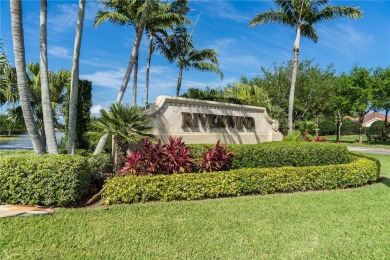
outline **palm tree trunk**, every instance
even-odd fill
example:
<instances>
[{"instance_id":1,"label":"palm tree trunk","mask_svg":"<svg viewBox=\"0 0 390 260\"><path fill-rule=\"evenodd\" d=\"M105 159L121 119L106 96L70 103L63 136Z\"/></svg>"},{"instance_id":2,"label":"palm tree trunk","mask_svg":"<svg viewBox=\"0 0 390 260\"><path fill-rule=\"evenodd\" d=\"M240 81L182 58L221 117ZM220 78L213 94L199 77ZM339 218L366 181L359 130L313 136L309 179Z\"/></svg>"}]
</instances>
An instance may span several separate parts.
<instances>
[{"instance_id":1,"label":"palm tree trunk","mask_svg":"<svg viewBox=\"0 0 390 260\"><path fill-rule=\"evenodd\" d=\"M136 102L137 96L137 88L138 72L138 63L139 59L138 52L137 54L134 65L134 69L133 84L133 100L132 102L135 107L137 106L137 100Z\"/></svg>"},{"instance_id":2,"label":"palm tree trunk","mask_svg":"<svg viewBox=\"0 0 390 260\"><path fill-rule=\"evenodd\" d=\"M47 0L41 0L40 21L40 68L41 88L41 92L42 108L44 128L46 142L46 146L49 154L58 154L57 142L56 141L54 126L54 122L52 112L48 74L47 48Z\"/></svg>"},{"instance_id":3,"label":"palm tree trunk","mask_svg":"<svg viewBox=\"0 0 390 260\"><path fill-rule=\"evenodd\" d=\"M74 49L72 67L71 85L70 96L69 111L68 134L68 154L74 154L75 148L76 130L77 108L78 91L79 75L79 61L80 51L82 36L84 19L85 9L85 0L79 0L79 6L77 23L75 40L74 45Z\"/></svg>"},{"instance_id":4,"label":"palm tree trunk","mask_svg":"<svg viewBox=\"0 0 390 260\"><path fill-rule=\"evenodd\" d=\"M288 113L288 124L289 128L288 132L290 135L293 131L293 115L294 99L296 83L298 64L299 51L300 37L300 33L301 31L300 26L297 26L297 31L296 38L293 51L294 51L294 57L292 70L292 74L290 92L289 100Z\"/></svg>"},{"instance_id":5,"label":"palm tree trunk","mask_svg":"<svg viewBox=\"0 0 390 260\"><path fill-rule=\"evenodd\" d=\"M137 28L135 41L134 42L132 51L131 55L125 75L119 92L116 101L118 103L120 103L126 90L132 71L136 58L138 55L139 46L142 38L143 33L146 23L149 5L150 0L146 0L145 3L145 7L142 13L142 15L140 19L140 22Z\"/></svg>"},{"instance_id":6,"label":"palm tree trunk","mask_svg":"<svg viewBox=\"0 0 390 260\"><path fill-rule=\"evenodd\" d=\"M148 102L149 84L149 76L150 70L151 58L153 51L153 37L152 33L150 33L149 42L148 54L146 72L145 89L145 108L149 107L148 106Z\"/></svg>"},{"instance_id":7,"label":"palm tree trunk","mask_svg":"<svg viewBox=\"0 0 390 260\"><path fill-rule=\"evenodd\" d=\"M179 95L181 86L182 78L183 69L184 68L180 67L178 79L177 83L176 96L177 98Z\"/></svg>"},{"instance_id":8,"label":"palm tree trunk","mask_svg":"<svg viewBox=\"0 0 390 260\"><path fill-rule=\"evenodd\" d=\"M150 0L146 0L145 3L145 7L142 13L141 19L137 29L135 41L134 42L130 60L127 69L119 92L116 101L118 103L120 103L126 90L129 80L134 64L136 55L138 55L138 51L142 36L146 23L148 11ZM96 148L95 149L94 154L98 154L102 152L107 139L108 139L108 134L104 134L101 138Z\"/></svg>"},{"instance_id":9,"label":"palm tree trunk","mask_svg":"<svg viewBox=\"0 0 390 260\"><path fill-rule=\"evenodd\" d=\"M13 42L13 46L15 58L15 64L17 76L17 82L21 108L22 108L23 115L27 130L31 139L34 151L38 154L45 154L45 147L43 146L42 139L39 133L32 111L30 98L30 94L28 90L27 85L26 65L25 60L24 37L23 27L22 20L22 5L21 0L10 0L11 26Z\"/></svg>"},{"instance_id":10,"label":"palm tree trunk","mask_svg":"<svg viewBox=\"0 0 390 260\"><path fill-rule=\"evenodd\" d=\"M95 155L101 153L103 150L109 136L108 134L104 134L99 140L99 141L95 149L93 154Z\"/></svg>"}]
</instances>

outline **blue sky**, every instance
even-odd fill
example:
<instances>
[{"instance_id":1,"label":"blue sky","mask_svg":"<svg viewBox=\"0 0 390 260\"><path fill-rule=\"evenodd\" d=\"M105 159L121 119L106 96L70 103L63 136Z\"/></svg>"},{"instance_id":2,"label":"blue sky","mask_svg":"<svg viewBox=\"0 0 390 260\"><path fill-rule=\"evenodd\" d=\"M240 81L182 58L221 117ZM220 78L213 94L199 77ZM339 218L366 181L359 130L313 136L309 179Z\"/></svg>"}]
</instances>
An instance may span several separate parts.
<instances>
[{"instance_id":1,"label":"blue sky","mask_svg":"<svg viewBox=\"0 0 390 260\"><path fill-rule=\"evenodd\" d=\"M224 74L222 82L218 75L210 72L184 71L181 94L188 88L223 87L230 83L237 82L241 76L253 77L259 75L261 66L270 67L274 64L280 65L292 58L292 48L296 33L292 28L271 24L248 29L248 23L258 13L275 7L272 1L249 0L245 1L211 0L191 0L190 5L192 10L189 17L194 23L199 18L193 33L196 49L212 48L218 51L219 55L220 68ZM390 66L390 1L357 1L329 1L333 5L343 5L360 7L363 12L363 18L358 20L344 18L318 24L316 28L319 36L318 44L303 38L301 45L300 59L313 59L324 68L331 62L338 73L349 71L355 63L364 67ZM103 7L98 1L87 1L80 65L80 77L93 81L93 113L98 112L99 108L106 108L115 100L127 66L134 38L134 29L129 26L119 27L106 22L97 28L93 28L93 20L97 11ZM53 71L71 68L78 1L54 1L48 0L48 39L49 69ZM178 68L156 53L152 58L149 102L153 101L157 95L175 95ZM26 62L39 62L39 10L40 2L35 0L24 0L23 5L23 12L26 54ZM10 25L9 1L0 0L1 20L0 35L12 64L14 63ZM138 104L143 103L145 70L147 54L147 40L145 35L140 48L140 65L137 100ZM132 82L130 84L122 102L130 103L132 99Z\"/></svg>"}]
</instances>

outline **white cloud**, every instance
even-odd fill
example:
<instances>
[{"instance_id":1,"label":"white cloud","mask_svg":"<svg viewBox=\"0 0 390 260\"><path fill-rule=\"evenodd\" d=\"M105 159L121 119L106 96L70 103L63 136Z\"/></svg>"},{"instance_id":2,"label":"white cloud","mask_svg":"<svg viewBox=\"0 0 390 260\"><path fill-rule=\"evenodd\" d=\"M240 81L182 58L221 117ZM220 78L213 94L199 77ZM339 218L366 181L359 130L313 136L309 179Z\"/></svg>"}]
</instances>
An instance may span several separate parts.
<instances>
[{"instance_id":1,"label":"white cloud","mask_svg":"<svg viewBox=\"0 0 390 260\"><path fill-rule=\"evenodd\" d=\"M242 13L235 9L235 8L232 4L227 1L212 1L212 4L208 5L210 6L209 10L215 15L221 18L233 20L237 22L248 22L251 20L251 16L247 14Z\"/></svg>"},{"instance_id":2,"label":"white cloud","mask_svg":"<svg viewBox=\"0 0 390 260\"><path fill-rule=\"evenodd\" d=\"M94 105L93 107L92 105L90 112L91 110L91 115L94 116L99 116L100 114L100 110L103 109L105 109L100 105Z\"/></svg>"},{"instance_id":3,"label":"white cloud","mask_svg":"<svg viewBox=\"0 0 390 260\"><path fill-rule=\"evenodd\" d=\"M323 25L318 27L319 43L324 45L337 51L349 57L354 57L359 50L365 49L369 45L374 42L374 37L368 33L368 35L361 32L354 28L352 25L344 23L339 23L332 27L328 27Z\"/></svg>"},{"instance_id":4,"label":"white cloud","mask_svg":"<svg viewBox=\"0 0 390 260\"><path fill-rule=\"evenodd\" d=\"M93 84L98 86L115 89L119 89L122 83L124 75L126 70L124 68L120 68L116 70L111 70L97 71L92 74L86 74L80 75L80 79L81 78L87 79L93 82Z\"/></svg>"},{"instance_id":5,"label":"white cloud","mask_svg":"<svg viewBox=\"0 0 390 260\"><path fill-rule=\"evenodd\" d=\"M67 49L63 47L57 46L49 46L48 49L48 53L54 56L56 56L62 58L68 59L72 59L72 55L70 51Z\"/></svg>"},{"instance_id":6,"label":"white cloud","mask_svg":"<svg viewBox=\"0 0 390 260\"><path fill-rule=\"evenodd\" d=\"M78 4L74 3L70 4L67 3L63 4L56 4L56 12L52 12L48 9L48 28L57 32L64 32L70 30L75 31L77 21L78 13ZM87 0L85 9L84 24L86 20L93 20L100 5L100 4L91 2L90 4Z\"/></svg>"}]
</instances>

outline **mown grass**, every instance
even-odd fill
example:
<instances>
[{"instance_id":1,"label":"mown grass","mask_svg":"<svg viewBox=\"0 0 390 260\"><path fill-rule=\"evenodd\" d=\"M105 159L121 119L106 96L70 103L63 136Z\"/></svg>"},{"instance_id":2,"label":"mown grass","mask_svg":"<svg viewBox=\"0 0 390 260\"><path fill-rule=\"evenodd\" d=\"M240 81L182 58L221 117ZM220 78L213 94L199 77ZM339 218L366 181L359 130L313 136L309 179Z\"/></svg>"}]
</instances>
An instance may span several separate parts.
<instances>
[{"instance_id":1,"label":"mown grass","mask_svg":"<svg viewBox=\"0 0 390 260\"><path fill-rule=\"evenodd\" d=\"M340 142L346 145L351 146L358 146L370 148L370 147L375 148L389 148L390 150L390 144L380 144L372 143L368 142L367 138L364 134L363 137L363 143L359 143L359 135L349 135L345 136L341 136L340 138ZM324 138L328 141L333 142L337 141L336 140L336 135L330 135L326 136L321 136Z\"/></svg>"},{"instance_id":2,"label":"mown grass","mask_svg":"<svg viewBox=\"0 0 390 260\"><path fill-rule=\"evenodd\" d=\"M384 177L383 182L355 189L242 197L186 202L154 203L112 206L107 209L102 208L88 209L57 209L55 215L23 218L0 219L0 259L115 259L212 259L363 259L386 259L390 254L390 244L388 240L390 227L390 156L382 155L371 155L381 161L382 165L381 173Z\"/></svg>"}]
</instances>

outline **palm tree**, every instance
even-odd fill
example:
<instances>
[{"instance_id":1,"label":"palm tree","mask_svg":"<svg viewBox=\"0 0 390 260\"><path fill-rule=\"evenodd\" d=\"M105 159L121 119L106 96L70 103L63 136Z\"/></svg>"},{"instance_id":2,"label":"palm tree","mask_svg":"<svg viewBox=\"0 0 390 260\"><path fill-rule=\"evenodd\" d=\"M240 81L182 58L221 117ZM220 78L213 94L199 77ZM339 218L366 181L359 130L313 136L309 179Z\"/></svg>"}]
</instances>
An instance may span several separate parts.
<instances>
[{"instance_id":1,"label":"palm tree","mask_svg":"<svg viewBox=\"0 0 390 260\"><path fill-rule=\"evenodd\" d=\"M39 63L31 63L27 65L27 77L28 89L30 96L30 104L37 128L41 130L42 141L44 145L46 144L44 123L41 91L40 68ZM48 75L50 84L50 106L52 110L53 120L53 124L57 123L57 118L62 112L62 108L66 101L66 94L65 90L68 84L70 84L70 72L66 70L61 70L56 74L50 71ZM15 106L8 110L8 116L15 122L24 122L24 115L18 98L15 102L10 102Z\"/></svg>"},{"instance_id":2,"label":"palm tree","mask_svg":"<svg viewBox=\"0 0 390 260\"><path fill-rule=\"evenodd\" d=\"M296 37L293 48L294 55L289 102L288 113L289 134L293 132L293 112L295 88L298 64L298 59L300 48L300 36L306 37L315 42L318 42L318 35L313 25L322 21L326 21L340 17L345 17L358 18L362 17L362 12L357 8L342 6L336 6L326 5L329 0L274 0L278 10L272 10L257 14L252 20L248 26L251 27L272 22L289 26L296 30ZM325 7L320 8L325 5Z\"/></svg>"},{"instance_id":3,"label":"palm tree","mask_svg":"<svg viewBox=\"0 0 390 260\"><path fill-rule=\"evenodd\" d=\"M163 41L161 37L167 34L165 30L168 29L172 29L174 25L183 25L191 22L185 16L189 11L188 4L188 0L177 0L170 3L165 3L159 2L151 7L149 13L146 26L146 30L149 36L148 49L148 54L146 70L145 91L145 109L148 105L149 83L149 75L150 71L151 57L155 49L159 47L159 43ZM154 37L156 39L154 42Z\"/></svg>"},{"instance_id":4,"label":"palm tree","mask_svg":"<svg viewBox=\"0 0 390 260\"><path fill-rule=\"evenodd\" d=\"M128 83L133 69L136 58L138 55L139 46L141 41L143 32L145 27L150 3L153 0L145 0L144 2L137 0L125 1L117 1L113 0L102 2L106 9L110 9L114 11L98 11L97 15L95 18L95 26L97 26L103 22L107 20L119 25L132 24L134 20L139 22L136 31L136 35L133 46L131 55L125 75L120 89L116 101L118 103L120 103L127 88ZM98 154L102 152L108 137L107 134L101 137L95 149L94 154Z\"/></svg>"},{"instance_id":5,"label":"palm tree","mask_svg":"<svg viewBox=\"0 0 390 260\"><path fill-rule=\"evenodd\" d=\"M75 148L76 130L77 108L77 104L79 77L79 61L80 51L82 36L84 19L85 9L85 0L79 0L79 7L74 46L73 60L72 65L71 83L70 98L69 111L68 134L68 154L74 154Z\"/></svg>"},{"instance_id":6,"label":"palm tree","mask_svg":"<svg viewBox=\"0 0 390 260\"><path fill-rule=\"evenodd\" d=\"M138 53L139 46L141 41L143 32L145 28L150 2L153 0L146 0L142 1L138 0L122 1L112 0L102 2L105 7L106 11L98 11L98 12L95 18L95 26L99 25L104 21L109 21L115 24L122 26L128 24L133 25L136 31L136 34L131 55L125 75L119 92L117 98L116 102L120 103L126 90L129 81Z\"/></svg>"},{"instance_id":7,"label":"palm tree","mask_svg":"<svg viewBox=\"0 0 390 260\"><path fill-rule=\"evenodd\" d=\"M0 48L0 102L0 106L4 106L2 105L9 103L14 103L18 100L17 89L17 80L16 71L15 67L11 67L8 60L5 52L1 43Z\"/></svg>"},{"instance_id":8,"label":"palm tree","mask_svg":"<svg viewBox=\"0 0 390 260\"><path fill-rule=\"evenodd\" d=\"M183 70L188 70L192 68L202 71L208 71L217 73L223 80L223 75L219 68L219 64L217 58L217 53L215 50L211 49L195 50L192 40L192 36L187 33L187 29L183 26L179 26L174 29L172 34L166 37L163 44L160 45L161 53L168 58L171 62L175 62L179 68L179 74L177 84L176 92L176 96L179 96L182 80Z\"/></svg>"},{"instance_id":9,"label":"palm tree","mask_svg":"<svg viewBox=\"0 0 390 260\"><path fill-rule=\"evenodd\" d=\"M147 132L153 128L150 125L150 120L148 116L144 114L142 114L140 109L137 107L115 103L110 107L108 112L103 109L101 111L100 109L101 117L93 122L93 127L101 133L113 136L113 148L114 169L118 170L124 161L124 156L128 148L128 144L136 143L144 137L149 137L154 136Z\"/></svg>"},{"instance_id":10,"label":"palm tree","mask_svg":"<svg viewBox=\"0 0 390 260\"><path fill-rule=\"evenodd\" d=\"M57 145L54 128L54 124L51 105L50 98L50 91L48 73L47 48L47 0L41 0L40 21L40 62L41 94L42 108L45 137L47 148L49 154L58 154L58 150Z\"/></svg>"},{"instance_id":11,"label":"palm tree","mask_svg":"<svg viewBox=\"0 0 390 260\"><path fill-rule=\"evenodd\" d=\"M28 89L26 71L25 55L24 42L24 36L22 18L22 7L21 0L11 0L10 3L11 23L11 27L13 42L13 46L15 58L15 64L17 76L17 80L18 90L20 98L20 102L26 127L32 142L35 153L40 154L45 154L45 148L40 135L33 115L30 101L30 97Z\"/></svg>"}]
</instances>

